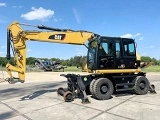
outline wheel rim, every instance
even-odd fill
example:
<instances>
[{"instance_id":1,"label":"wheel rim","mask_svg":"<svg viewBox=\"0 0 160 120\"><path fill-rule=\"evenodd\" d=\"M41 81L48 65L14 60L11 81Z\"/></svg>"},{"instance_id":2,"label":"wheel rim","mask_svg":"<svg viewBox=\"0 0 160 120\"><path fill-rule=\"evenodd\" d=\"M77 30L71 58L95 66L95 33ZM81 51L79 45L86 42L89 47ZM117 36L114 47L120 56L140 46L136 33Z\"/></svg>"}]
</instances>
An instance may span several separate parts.
<instances>
[{"instance_id":1,"label":"wheel rim","mask_svg":"<svg viewBox=\"0 0 160 120\"><path fill-rule=\"evenodd\" d=\"M71 101L73 98L71 93L70 93L66 95L66 100Z\"/></svg>"},{"instance_id":2,"label":"wheel rim","mask_svg":"<svg viewBox=\"0 0 160 120\"><path fill-rule=\"evenodd\" d=\"M63 96L65 101L67 102L71 102L73 100L73 96L72 92L68 91L64 93Z\"/></svg>"},{"instance_id":3,"label":"wheel rim","mask_svg":"<svg viewBox=\"0 0 160 120\"><path fill-rule=\"evenodd\" d=\"M146 86L145 82L141 82L140 85L140 89L143 90L147 87Z\"/></svg>"},{"instance_id":4,"label":"wheel rim","mask_svg":"<svg viewBox=\"0 0 160 120\"><path fill-rule=\"evenodd\" d=\"M107 84L104 85L104 83L100 88L100 90L102 94L106 94L108 92L108 88L109 89Z\"/></svg>"}]
</instances>

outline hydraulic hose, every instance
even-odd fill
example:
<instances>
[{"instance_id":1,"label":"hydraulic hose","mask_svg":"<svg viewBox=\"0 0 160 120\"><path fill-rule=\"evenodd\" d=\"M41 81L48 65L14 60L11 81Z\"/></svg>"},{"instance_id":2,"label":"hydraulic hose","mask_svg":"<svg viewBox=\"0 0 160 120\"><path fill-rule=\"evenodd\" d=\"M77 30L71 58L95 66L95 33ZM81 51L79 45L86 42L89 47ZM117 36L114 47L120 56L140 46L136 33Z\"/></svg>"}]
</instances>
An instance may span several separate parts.
<instances>
[{"instance_id":1,"label":"hydraulic hose","mask_svg":"<svg viewBox=\"0 0 160 120\"><path fill-rule=\"evenodd\" d=\"M10 60L11 56L10 51L10 43L11 45L10 40L11 35L10 37L10 32L11 31L7 30L7 52L6 56L7 60Z\"/></svg>"}]
</instances>

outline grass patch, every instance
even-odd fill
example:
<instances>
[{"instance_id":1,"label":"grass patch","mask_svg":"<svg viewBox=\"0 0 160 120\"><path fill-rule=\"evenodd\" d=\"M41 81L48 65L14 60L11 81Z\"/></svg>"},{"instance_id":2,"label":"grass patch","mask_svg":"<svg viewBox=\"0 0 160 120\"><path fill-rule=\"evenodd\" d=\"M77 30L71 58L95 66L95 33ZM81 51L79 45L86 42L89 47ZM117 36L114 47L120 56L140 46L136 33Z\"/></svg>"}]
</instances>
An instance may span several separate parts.
<instances>
[{"instance_id":1,"label":"grass patch","mask_svg":"<svg viewBox=\"0 0 160 120\"><path fill-rule=\"evenodd\" d=\"M77 66L70 66L66 68L64 68L65 73L66 72L70 71L73 72L82 72L82 69L80 68L75 67Z\"/></svg>"},{"instance_id":2,"label":"grass patch","mask_svg":"<svg viewBox=\"0 0 160 120\"><path fill-rule=\"evenodd\" d=\"M5 71L7 69L4 67L0 67L0 71Z\"/></svg>"},{"instance_id":3,"label":"grass patch","mask_svg":"<svg viewBox=\"0 0 160 120\"><path fill-rule=\"evenodd\" d=\"M69 66L66 68L64 68L64 72L81 72L82 70L81 69L76 67L77 66ZM43 72L43 70L38 69L40 68L34 67L27 67L27 72ZM53 70L53 72L63 72L63 69L59 69L61 70Z\"/></svg>"},{"instance_id":4,"label":"grass patch","mask_svg":"<svg viewBox=\"0 0 160 120\"><path fill-rule=\"evenodd\" d=\"M77 66L69 66L66 68L64 68L65 73L66 72L70 71L71 72L80 72L83 70L80 68L75 67ZM26 71L27 72L43 72L43 70L38 69L40 68L27 66ZM0 67L0 71L4 71L7 69L4 67ZM63 69L59 70L54 70L58 72L63 72Z\"/></svg>"},{"instance_id":5,"label":"grass patch","mask_svg":"<svg viewBox=\"0 0 160 120\"><path fill-rule=\"evenodd\" d=\"M142 69L143 72L160 72L160 66L150 66L150 67ZM75 67L77 66L69 66L66 68L64 68L65 73L66 72L80 72L83 70L80 68ZM27 71L25 72L44 72L36 67L32 67L34 68L27 68ZM6 68L4 67L0 67L0 71L5 71ZM60 72L64 71L63 70L61 68Z\"/></svg>"},{"instance_id":6,"label":"grass patch","mask_svg":"<svg viewBox=\"0 0 160 120\"><path fill-rule=\"evenodd\" d=\"M150 67L142 69L143 72L160 72L160 66L150 66Z\"/></svg>"}]
</instances>

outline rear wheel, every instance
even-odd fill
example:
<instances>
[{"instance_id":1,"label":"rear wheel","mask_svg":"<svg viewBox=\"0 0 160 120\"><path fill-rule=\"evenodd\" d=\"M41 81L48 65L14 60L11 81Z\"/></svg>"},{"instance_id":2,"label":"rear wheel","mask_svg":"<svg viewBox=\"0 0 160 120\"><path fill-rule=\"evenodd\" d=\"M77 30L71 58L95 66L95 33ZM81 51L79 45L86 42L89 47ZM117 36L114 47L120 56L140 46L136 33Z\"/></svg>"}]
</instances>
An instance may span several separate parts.
<instances>
[{"instance_id":1,"label":"rear wheel","mask_svg":"<svg viewBox=\"0 0 160 120\"><path fill-rule=\"evenodd\" d=\"M147 78L143 76L139 76L135 78L135 82L134 91L136 94L141 95L147 94L147 93L149 89L149 82Z\"/></svg>"},{"instance_id":2,"label":"rear wheel","mask_svg":"<svg viewBox=\"0 0 160 120\"><path fill-rule=\"evenodd\" d=\"M90 84L90 85L89 89L92 96L94 97L94 91L93 90L94 84L96 80L97 79L93 79Z\"/></svg>"},{"instance_id":3,"label":"rear wheel","mask_svg":"<svg viewBox=\"0 0 160 120\"><path fill-rule=\"evenodd\" d=\"M93 91L94 97L100 100L106 100L110 98L113 93L113 89L114 90L112 82L108 79L106 78L101 78L97 79L93 85Z\"/></svg>"}]
</instances>

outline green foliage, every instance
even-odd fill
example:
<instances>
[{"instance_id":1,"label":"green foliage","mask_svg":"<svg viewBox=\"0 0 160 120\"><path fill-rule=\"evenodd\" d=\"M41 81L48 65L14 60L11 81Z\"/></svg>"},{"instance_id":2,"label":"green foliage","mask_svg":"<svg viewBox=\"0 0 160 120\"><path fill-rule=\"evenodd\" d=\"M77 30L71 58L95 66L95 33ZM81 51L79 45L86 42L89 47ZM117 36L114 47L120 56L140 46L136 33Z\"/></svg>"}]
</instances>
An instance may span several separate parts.
<instances>
[{"instance_id":1,"label":"green foliage","mask_svg":"<svg viewBox=\"0 0 160 120\"><path fill-rule=\"evenodd\" d=\"M141 59L142 62L151 62L152 59L148 56L142 56Z\"/></svg>"},{"instance_id":2,"label":"green foliage","mask_svg":"<svg viewBox=\"0 0 160 120\"><path fill-rule=\"evenodd\" d=\"M31 57L30 57L26 59L26 64L29 65L34 65L35 59L37 58Z\"/></svg>"},{"instance_id":3,"label":"green foliage","mask_svg":"<svg viewBox=\"0 0 160 120\"><path fill-rule=\"evenodd\" d=\"M153 65L160 65L160 60L158 60L155 58L151 58L148 56L142 56L141 58L141 62L153 62L152 66Z\"/></svg>"},{"instance_id":4,"label":"green foliage","mask_svg":"<svg viewBox=\"0 0 160 120\"><path fill-rule=\"evenodd\" d=\"M57 58L51 58L50 60L55 61L57 61L61 63L62 65L67 66L77 66L81 67L84 61L86 61L87 56L75 56L71 58L66 60L61 59ZM154 59L156 58L151 58L148 56L142 56L141 59L142 62L153 62L153 65L160 65L160 60ZM26 59L26 64L29 65L34 65L35 59L37 58L33 57L30 57ZM0 66L4 67L7 63L8 62L6 58L4 57L0 57ZM14 65L14 59L13 56L9 62ZM49 60L48 58L43 58L41 59L48 60Z\"/></svg>"},{"instance_id":5,"label":"green foliage","mask_svg":"<svg viewBox=\"0 0 160 120\"><path fill-rule=\"evenodd\" d=\"M4 57L0 57L0 66L4 67L4 65L5 67L8 62L14 65L14 58L12 58L9 60L8 60Z\"/></svg>"}]
</instances>

